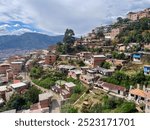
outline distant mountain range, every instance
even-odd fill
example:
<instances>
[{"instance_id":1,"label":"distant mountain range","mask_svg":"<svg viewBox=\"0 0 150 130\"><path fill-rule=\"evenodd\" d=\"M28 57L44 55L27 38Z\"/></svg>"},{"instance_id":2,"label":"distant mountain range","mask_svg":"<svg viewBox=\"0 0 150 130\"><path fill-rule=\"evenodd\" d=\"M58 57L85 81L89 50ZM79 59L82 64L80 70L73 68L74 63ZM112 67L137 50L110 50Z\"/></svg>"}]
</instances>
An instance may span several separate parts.
<instances>
[{"instance_id":1,"label":"distant mountain range","mask_svg":"<svg viewBox=\"0 0 150 130\"><path fill-rule=\"evenodd\" d=\"M8 35L0 36L0 50L11 49L24 49L28 50L37 49L43 49L48 47L48 46L56 43L63 40L63 35L55 36L49 36L44 34L29 32L19 35Z\"/></svg>"},{"instance_id":2,"label":"distant mountain range","mask_svg":"<svg viewBox=\"0 0 150 130\"><path fill-rule=\"evenodd\" d=\"M15 21L1 22L0 20L0 50L4 50L13 49L13 50L18 49L23 49L27 50L40 49L47 48L49 45L54 44L60 41L62 41L63 37L62 35L54 36L54 34L50 32L47 32L41 29L40 29L33 24L28 23L24 23L20 21Z\"/></svg>"}]
</instances>

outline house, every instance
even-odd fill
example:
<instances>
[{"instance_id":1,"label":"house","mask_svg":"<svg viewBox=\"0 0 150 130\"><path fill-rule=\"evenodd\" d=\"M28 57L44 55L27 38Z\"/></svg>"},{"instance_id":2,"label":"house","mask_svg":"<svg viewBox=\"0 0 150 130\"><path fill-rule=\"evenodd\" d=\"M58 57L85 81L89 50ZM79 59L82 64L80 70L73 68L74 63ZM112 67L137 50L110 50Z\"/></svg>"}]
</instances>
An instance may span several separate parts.
<instances>
[{"instance_id":1,"label":"house","mask_svg":"<svg viewBox=\"0 0 150 130\"><path fill-rule=\"evenodd\" d=\"M92 55L92 53L90 52L82 52L75 54L81 59L87 59L91 57Z\"/></svg>"},{"instance_id":2,"label":"house","mask_svg":"<svg viewBox=\"0 0 150 130\"><path fill-rule=\"evenodd\" d=\"M49 113L50 112L50 108L52 105L52 97L53 97L52 93L48 92L49 93L45 93L39 94L39 102L34 104L30 106L30 109L22 111L22 113Z\"/></svg>"},{"instance_id":3,"label":"house","mask_svg":"<svg viewBox=\"0 0 150 130\"><path fill-rule=\"evenodd\" d=\"M59 57L62 61L67 60L68 60L69 55L59 55Z\"/></svg>"},{"instance_id":4,"label":"house","mask_svg":"<svg viewBox=\"0 0 150 130\"><path fill-rule=\"evenodd\" d=\"M7 77L0 77L0 85L4 85L8 83L8 81Z\"/></svg>"},{"instance_id":5,"label":"house","mask_svg":"<svg viewBox=\"0 0 150 130\"><path fill-rule=\"evenodd\" d=\"M124 44L117 44L117 50L123 52L125 51L126 47Z\"/></svg>"},{"instance_id":6,"label":"house","mask_svg":"<svg viewBox=\"0 0 150 130\"><path fill-rule=\"evenodd\" d=\"M128 62L126 60L122 60L114 59L107 59L106 62L108 62L113 65L116 66L120 66L121 65L122 66L126 64Z\"/></svg>"},{"instance_id":7,"label":"house","mask_svg":"<svg viewBox=\"0 0 150 130\"><path fill-rule=\"evenodd\" d=\"M24 62L20 62L14 61L16 62L11 62L11 66L14 74L17 74L21 72L22 71L23 63Z\"/></svg>"},{"instance_id":8,"label":"house","mask_svg":"<svg viewBox=\"0 0 150 130\"><path fill-rule=\"evenodd\" d=\"M138 53L134 53L132 56L134 62L141 62L142 56L142 54Z\"/></svg>"},{"instance_id":9,"label":"house","mask_svg":"<svg viewBox=\"0 0 150 130\"><path fill-rule=\"evenodd\" d=\"M130 12L127 14L127 18L133 21L136 21L143 18L149 18L150 16L150 9L148 8L142 11L136 12Z\"/></svg>"},{"instance_id":10,"label":"house","mask_svg":"<svg viewBox=\"0 0 150 130\"><path fill-rule=\"evenodd\" d=\"M50 112L50 108L49 107L41 108L41 106L39 102L37 103L36 103L30 106L30 109L21 111L21 113L49 113Z\"/></svg>"},{"instance_id":11,"label":"house","mask_svg":"<svg viewBox=\"0 0 150 130\"><path fill-rule=\"evenodd\" d=\"M115 37L123 30L120 28L113 28L111 31L110 38L111 36L111 40L115 39Z\"/></svg>"},{"instance_id":12,"label":"house","mask_svg":"<svg viewBox=\"0 0 150 130\"><path fill-rule=\"evenodd\" d=\"M56 59L56 55L52 54L48 54L47 56L46 54L45 60L45 64L52 65L54 62L55 64Z\"/></svg>"},{"instance_id":13,"label":"house","mask_svg":"<svg viewBox=\"0 0 150 130\"><path fill-rule=\"evenodd\" d=\"M146 75L150 75L150 65L144 65L144 74Z\"/></svg>"},{"instance_id":14,"label":"house","mask_svg":"<svg viewBox=\"0 0 150 130\"><path fill-rule=\"evenodd\" d=\"M94 80L94 77L87 75L80 75L80 80L84 83L88 85L92 84Z\"/></svg>"},{"instance_id":15,"label":"house","mask_svg":"<svg viewBox=\"0 0 150 130\"><path fill-rule=\"evenodd\" d=\"M77 69L73 70L70 70L68 74L68 76L74 79L79 79L79 78L82 73L82 71Z\"/></svg>"},{"instance_id":16,"label":"house","mask_svg":"<svg viewBox=\"0 0 150 130\"><path fill-rule=\"evenodd\" d=\"M65 83L65 88L68 92L72 93L74 88L76 85L73 83L71 82L67 83L69 82Z\"/></svg>"},{"instance_id":17,"label":"house","mask_svg":"<svg viewBox=\"0 0 150 130\"><path fill-rule=\"evenodd\" d=\"M50 89L53 89L51 90L57 93L61 93L61 90L66 87L65 86L66 81L62 80L58 80L57 82L56 80L55 86L54 86Z\"/></svg>"},{"instance_id":18,"label":"house","mask_svg":"<svg viewBox=\"0 0 150 130\"><path fill-rule=\"evenodd\" d=\"M146 113L150 113L150 92L147 92L147 96L145 104L145 111Z\"/></svg>"},{"instance_id":19,"label":"house","mask_svg":"<svg viewBox=\"0 0 150 130\"><path fill-rule=\"evenodd\" d=\"M28 60L25 65L26 71L30 71L32 69L33 65L33 60Z\"/></svg>"},{"instance_id":20,"label":"house","mask_svg":"<svg viewBox=\"0 0 150 130\"><path fill-rule=\"evenodd\" d=\"M150 50L150 44L145 44L144 47L145 51L146 49L149 50Z\"/></svg>"},{"instance_id":21,"label":"house","mask_svg":"<svg viewBox=\"0 0 150 130\"><path fill-rule=\"evenodd\" d=\"M139 19L145 18L150 16L149 15L148 13L144 11L141 11L138 13Z\"/></svg>"},{"instance_id":22,"label":"house","mask_svg":"<svg viewBox=\"0 0 150 130\"><path fill-rule=\"evenodd\" d=\"M107 69L100 67L97 68L97 69L100 74L106 76L111 76L114 72L115 71L111 69Z\"/></svg>"},{"instance_id":23,"label":"house","mask_svg":"<svg viewBox=\"0 0 150 130\"><path fill-rule=\"evenodd\" d=\"M95 77L96 73L97 75L98 73L97 69L88 69L86 72L87 75L93 77Z\"/></svg>"},{"instance_id":24,"label":"house","mask_svg":"<svg viewBox=\"0 0 150 130\"><path fill-rule=\"evenodd\" d=\"M39 101L41 108L51 107L49 106L51 106L52 98L53 97L52 93L49 92L45 93L39 94Z\"/></svg>"},{"instance_id":25,"label":"house","mask_svg":"<svg viewBox=\"0 0 150 130\"><path fill-rule=\"evenodd\" d=\"M71 95L71 93L65 89L62 89L60 94L62 98L62 99L66 99L70 97Z\"/></svg>"},{"instance_id":26,"label":"house","mask_svg":"<svg viewBox=\"0 0 150 130\"><path fill-rule=\"evenodd\" d=\"M4 102L3 98L0 98L0 107L4 105L5 101Z\"/></svg>"},{"instance_id":27,"label":"house","mask_svg":"<svg viewBox=\"0 0 150 130\"><path fill-rule=\"evenodd\" d=\"M88 72L86 71L90 69L90 67L88 66L83 66L85 67L81 67L82 73L85 74Z\"/></svg>"},{"instance_id":28,"label":"house","mask_svg":"<svg viewBox=\"0 0 150 130\"><path fill-rule=\"evenodd\" d=\"M130 89L128 97L129 100L134 101L138 104L145 103L146 97L147 97L147 93L145 91L138 88L134 89Z\"/></svg>"},{"instance_id":29,"label":"house","mask_svg":"<svg viewBox=\"0 0 150 130\"><path fill-rule=\"evenodd\" d=\"M77 68L75 66L67 65L61 65L57 66L58 70L62 72L62 73L69 74L67 73L71 70L73 70Z\"/></svg>"},{"instance_id":30,"label":"house","mask_svg":"<svg viewBox=\"0 0 150 130\"><path fill-rule=\"evenodd\" d=\"M26 88L27 90L28 86L26 83L20 82L19 83L11 84L10 87L11 87L13 91L20 93L22 93Z\"/></svg>"},{"instance_id":31,"label":"house","mask_svg":"<svg viewBox=\"0 0 150 130\"><path fill-rule=\"evenodd\" d=\"M106 58L104 55L93 55L91 59L91 64L93 68L98 66L107 59Z\"/></svg>"},{"instance_id":32,"label":"house","mask_svg":"<svg viewBox=\"0 0 150 130\"><path fill-rule=\"evenodd\" d=\"M0 98L3 98L5 101L5 94L8 88L6 87L8 86L0 86Z\"/></svg>"},{"instance_id":33,"label":"house","mask_svg":"<svg viewBox=\"0 0 150 130\"><path fill-rule=\"evenodd\" d=\"M127 18L133 21L137 21L139 18L138 13L133 12L129 12L127 15Z\"/></svg>"},{"instance_id":34,"label":"house","mask_svg":"<svg viewBox=\"0 0 150 130\"><path fill-rule=\"evenodd\" d=\"M0 64L0 74L6 74L6 70L10 68L10 64L4 63L2 64Z\"/></svg>"},{"instance_id":35,"label":"house","mask_svg":"<svg viewBox=\"0 0 150 130\"><path fill-rule=\"evenodd\" d=\"M6 76L8 80L8 81L13 80L14 76L14 74L12 70L13 69L10 69L6 70Z\"/></svg>"},{"instance_id":36,"label":"house","mask_svg":"<svg viewBox=\"0 0 150 130\"><path fill-rule=\"evenodd\" d=\"M121 86L109 83L105 82L99 82L95 85L98 87L105 90L119 95L124 96L126 95L126 88Z\"/></svg>"},{"instance_id":37,"label":"house","mask_svg":"<svg viewBox=\"0 0 150 130\"><path fill-rule=\"evenodd\" d=\"M107 40L111 39L111 33L109 32L104 34L105 36L106 41Z\"/></svg>"},{"instance_id":38,"label":"house","mask_svg":"<svg viewBox=\"0 0 150 130\"><path fill-rule=\"evenodd\" d=\"M53 90L51 91L53 91L59 94L61 94L59 95L63 98L61 99L66 99L70 97L73 92L73 89L76 85L75 84L71 82L67 82L62 80L60 80L56 81L55 87L54 85L51 89Z\"/></svg>"}]
</instances>

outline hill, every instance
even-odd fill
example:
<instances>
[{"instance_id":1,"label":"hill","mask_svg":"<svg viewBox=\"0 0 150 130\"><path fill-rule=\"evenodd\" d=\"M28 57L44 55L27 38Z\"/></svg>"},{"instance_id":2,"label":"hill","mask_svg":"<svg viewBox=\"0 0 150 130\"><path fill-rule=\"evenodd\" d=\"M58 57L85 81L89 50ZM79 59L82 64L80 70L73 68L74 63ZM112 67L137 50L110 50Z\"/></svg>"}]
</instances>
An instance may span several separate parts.
<instances>
[{"instance_id":1,"label":"hill","mask_svg":"<svg viewBox=\"0 0 150 130\"><path fill-rule=\"evenodd\" d=\"M25 33L21 35L10 35L0 36L0 50L11 49L25 49L29 50L36 49L42 49L46 48L50 45L55 44L58 42L63 40L63 36L62 35L56 36L49 36L44 34L36 33Z\"/></svg>"},{"instance_id":2,"label":"hill","mask_svg":"<svg viewBox=\"0 0 150 130\"><path fill-rule=\"evenodd\" d=\"M150 18L144 18L142 19L141 19L137 21L128 23L128 24L123 30L117 37L118 37L120 43L124 43L126 44L135 42L138 43L150 43Z\"/></svg>"}]
</instances>

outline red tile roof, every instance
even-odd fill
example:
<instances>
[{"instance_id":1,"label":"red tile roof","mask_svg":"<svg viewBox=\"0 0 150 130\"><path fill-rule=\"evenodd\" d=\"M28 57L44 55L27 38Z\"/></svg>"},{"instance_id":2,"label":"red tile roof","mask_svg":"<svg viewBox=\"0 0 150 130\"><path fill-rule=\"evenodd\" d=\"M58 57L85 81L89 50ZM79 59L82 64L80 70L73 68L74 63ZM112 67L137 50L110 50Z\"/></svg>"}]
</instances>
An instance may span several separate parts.
<instances>
[{"instance_id":1,"label":"red tile roof","mask_svg":"<svg viewBox=\"0 0 150 130\"><path fill-rule=\"evenodd\" d=\"M142 97L144 97L144 99L147 95L145 91L138 89L133 89L128 92L131 94L136 95Z\"/></svg>"},{"instance_id":2,"label":"red tile roof","mask_svg":"<svg viewBox=\"0 0 150 130\"><path fill-rule=\"evenodd\" d=\"M111 90L115 90L126 91L126 88L124 87L113 84L105 82L103 84L102 82L102 87L105 87L110 89Z\"/></svg>"}]
</instances>

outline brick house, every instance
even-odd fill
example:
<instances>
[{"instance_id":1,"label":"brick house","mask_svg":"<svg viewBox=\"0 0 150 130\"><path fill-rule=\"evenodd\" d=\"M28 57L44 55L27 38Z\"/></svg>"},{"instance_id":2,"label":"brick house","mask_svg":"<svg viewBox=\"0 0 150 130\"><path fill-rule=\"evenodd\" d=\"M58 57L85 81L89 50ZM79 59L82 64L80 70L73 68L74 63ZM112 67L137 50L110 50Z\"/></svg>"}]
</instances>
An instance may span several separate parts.
<instances>
[{"instance_id":1,"label":"brick house","mask_svg":"<svg viewBox=\"0 0 150 130\"><path fill-rule=\"evenodd\" d=\"M28 85L26 83L20 82L19 83L11 84L10 86L14 92L17 92L21 94L22 92L28 88Z\"/></svg>"},{"instance_id":2,"label":"brick house","mask_svg":"<svg viewBox=\"0 0 150 130\"><path fill-rule=\"evenodd\" d=\"M107 59L106 58L104 55L93 55L91 59L91 64L93 68L98 66Z\"/></svg>"},{"instance_id":3,"label":"brick house","mask_svg":"<svg viewBox=\"0 0 150 130\"><path fill-rule=\"evenodd\" d=\"M6 74L6 70L10 68L10 64L2 63L4 64L0 64L0 74Z\"/></svg>"},{"instance_id":4,"label":"brick house","mask_svg":"<svg viewBox=\"0 0 150 130\"><path fill-rule=\"evenodd\" d=\"M12 70L13 69L9 69L7 70L6 71L6 76L8 80L9 82L9 80L13 80L14 76L14 74Z\"/></svg>"},{"instance_id":5,"label":"brick house","mask_svg":"<svg viewBox=\"0 0 150 130\"><path fill-rule=\"evenodd\" d=\"M71 82L67 83L69 82L65 83L65 89L72 94L73 90L76 85L73 83Z\"/></svg>"},{"instance_id":6,"label":"brick house","mask_svg":"<svg viewBox=\"0 0 150 130\"><path fill-rule=\"evenodd\" d=\"M60 94L62 98L62 99L66 99L70 97L71 95L71 93L65 89L62 89Z\"/></svg>"},{"instance_id":7,"label":"brick house","mask_svg":"<svg viewBox=\"0 0 150 130\"><path fill-rule=\"evenodd\" d=\"M94 79L94 77L87 75L80 75L80 81L81 81L86 84L89 85L93 83Z\"/></svg>"},{"instance_id":8,"label":"brick house","mask_svg":"<svg viewBox=\"0 0 150 130\"><path fill-rule=\"evenodd\" d=\"M81 59L86 59L91 57L92 55L92 53L90 52L81 52L76 55Z\"/></svg>"},{"instance_id":9,"label":"brick house","mask_svg":"<svg viewBox=\"0 0 150 130\"><path fill-rule=\"evenodd\" d=\"M52 98L54 96L49 92L47 93L45 93L39 94L39 101L41 108L43 108L50 107Z\"/></svg>"},{"instance_id":10,"label":"brick house","mask_svg":"<svg viewBox=\"0 0 150 130\"><path fill-rule=\"evenodd\" d=\"M135 12L130 12L127 14L127 18L133 21L136 21L143 18L149 18L150 16L150 9L148 8L143 11Z\"/></svg>"},{"instance_id":11,"label":"brick house","mask_svg":"<svg viewBox=\"0 0 150 130\"><path fill-rule=\"evenodd\" d=\"M45 64L49 64L47 65L53 64L56 60L56 55L52 54L48 54L45 58Z\"/></svg>"},{"instance_id":12,"label":"brick house","mask_svg":"<svg viewBox=\"0 0 150 130\"><path fill-rule=\"evenodd\" d=\"M138 13L133 12L129 12L127 15L127 18L133 21L135 21L139 19L139 17Z\"/></svg>"},{"instance_id":13,"label":"brick house","mask_svg":"<svg viewBox=\"0 0 150 130\"><path fill-rule=\"evenodd\" d=\"M24 62L19 62L15 61L17 62L11 62L11 66L14 74L17 74L21 72L22 71L23 63Z\"/></svg>"},{"instance_id":14,"label":"brick house","mask_svg":"<svg viewBox=\"0 0 150 130\"><path fill-rule=\"evenodd\" d=\"M80 70L74 69L76 70L70 70L68 74L68 77L70 77L74 79L79 79L79 78L82 73L82 71Z\"/></svg>"},{"instance_id":15,"label":"brick house","mask_svg":"<svg viewBox=\"0 0 150 130\"><path fill-rule=\"evenodd\" d=\"M145 18L149 16L147 12L143 11L142 11L138 13L139 17L139 19Z\"/></svg>"}]
</instances>

